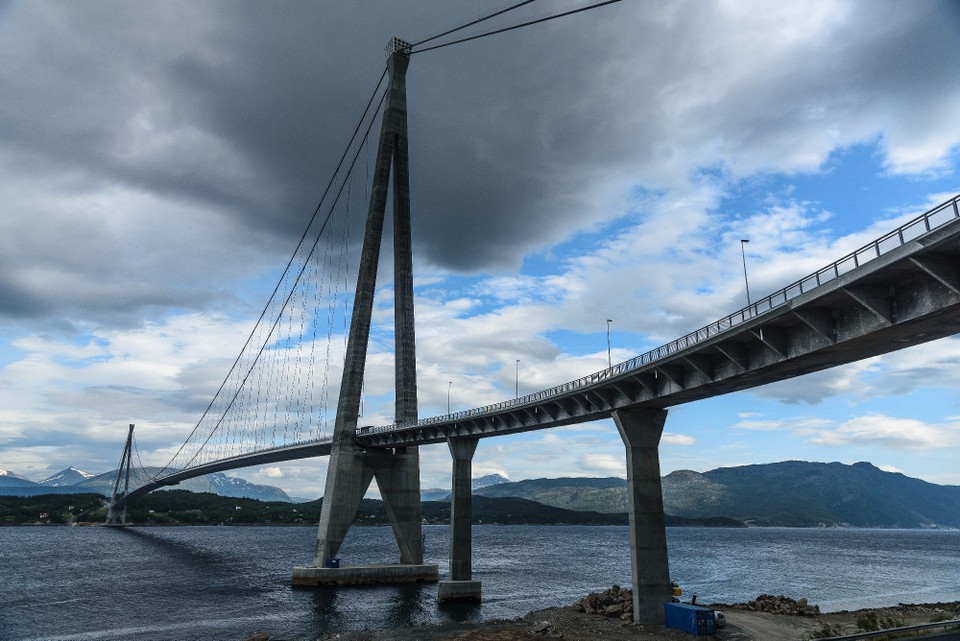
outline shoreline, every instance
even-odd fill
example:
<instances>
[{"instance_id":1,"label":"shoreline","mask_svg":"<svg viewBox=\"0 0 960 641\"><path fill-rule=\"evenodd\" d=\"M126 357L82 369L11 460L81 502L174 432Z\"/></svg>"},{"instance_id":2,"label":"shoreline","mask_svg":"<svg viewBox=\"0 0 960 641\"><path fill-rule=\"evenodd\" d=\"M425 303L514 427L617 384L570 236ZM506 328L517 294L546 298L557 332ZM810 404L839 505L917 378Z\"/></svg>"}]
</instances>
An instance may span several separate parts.
<instances>
[{"instance_id":1,"label":"shoreline","mask_svg":"<svg viewBox=\"0 0 960 641\"><path fill-rule=\"evenodd\" d=\"M318 527L315 523L133 523L122 525L111 525L98 521L85 521L81 522L57 523L32 522L28 523L0 522L0 528L39 527L129 527L146 528L217 527ZM948 527L880 527L848 526L801 526L779 525L751 525L741 526L686 524L682 525L666 525L667 529L691 529L695 528L740 530L744 529L763 530L785 529L790 530L851 530L906 532L958 532L960 528ZM625 524L613 523L543 523L486 522L474 523L473 527L495 526L502 527L629 527ZM390 527L390 523L355 523L351 527L365 528L380 527ZM449 526L449 523L424 523L425 527Z\"/></svg>"},{"instance_id":2,"label":"shoreline","mask_svg":"<svg viewBox=\"0 0 960 641\"><path fill-rule=\"evenodd\" d=\"M317 641L528 641L547 638L561 638L567 641L593 641L600 639L611 641L685 641L691 638L689 634L657 625L639 625L613 617L576 611L574 605L535 610L510 620L494 620L475 622L447 622L400 628L325 632ZM878 623L881 628L948 620L960 615L960 601L949 602L909 604L816 614L811 616L797 616L739 609L733 605L713 604L705 606L724 612L728 625L717 630L716 638L732 641L801 641L826 629L839 634L851 634L863 630L860 626ZM270 633L259 632L239 641L268 641ZM956 625L960 628L960 619L956 619Z\"/></svg>"}]
</instances>

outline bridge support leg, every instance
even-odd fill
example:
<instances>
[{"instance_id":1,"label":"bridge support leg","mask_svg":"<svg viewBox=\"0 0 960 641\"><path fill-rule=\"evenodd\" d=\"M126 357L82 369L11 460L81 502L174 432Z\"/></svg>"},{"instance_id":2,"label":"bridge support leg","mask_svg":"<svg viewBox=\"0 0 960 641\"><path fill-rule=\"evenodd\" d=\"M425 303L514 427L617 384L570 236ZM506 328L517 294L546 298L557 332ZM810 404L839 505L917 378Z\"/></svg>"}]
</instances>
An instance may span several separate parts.
<instances>
[{"instance_id":1,"label":"bridge support leg","mask_svg":"<svg viewBox=\"0 0 960 641\"><path fill-rule=\"evenodd\" d=\"M424 552L423 547L422 516L419 477L419 448L414 447L398 448L391 454L376 458L374 473L394 534L400 553L400 563L417 565L423 564Z\"/></svg>"},{"instance_id":2,"label":"bridge support leg","mask_svg":"<svg viewBox=\"0 0 960 641\"><path fill-rule=\"evenodd\" d=\"M438 601L481 601L481 582L472 580L472 459L478 443L478 438L448 438L447 442L452 456L452 478L449 566L449 580L441 581L438 588Z\"/></svg>"},{"instance_id":3,"label":"bridge support leg","mask_svg":"<svg viewBox=\"0 0 960 641\"><path fill-rule=\"evenodd\" d=\"M113 508L112 504L107 504L107 512L106 525L111 526L126 525L126 505L118 510Z\"/></svg>"},{"instance_id":4,"label":"bridge support leg","mask_svg":"<svg viewBox=\"0 0 960 641\"><path fill-rule=\"evenodd\" d=\"M613 411L613 417L626 448L626 456L633 593L633 610L635 623L662 624L664 620L663 604L671 601L671 585L666 541L658 446L668 411L656 409L634 409Z\"/></svg>"},{"instance_id":5,"label":"bridge support leg","mask_svg":"<svg viewBox=\"0 0 960 641\"><path fill-rule=\"evenodd\" d=\"M333 448L330 457L317 540L315 548L313 566L325 569L336 556L353 521L360 503L370 484L373 473L371 469L352 448Z\"/></svg>"},{"instance_id":6,"label":"bridge support leg","mask_svg":"<svg viewBox=\"0 0 960 641\"><path fill-rule=\"evenodd\" d=\"M411 243L405 75L409 61L409 44L395 39L387 46L389 80L359 269L324 498L313 566L295 567L292 581L295 586L438 581L438 565L423 563L423 544L419 481L419 452L417 447L360 450L356 435L386 204L392 167L393 179L396 406L395 420L400 423L417 421L417 401L412 254ZM375 475L400 551L400 563L391 564L339 566L336 555L353 520L362 497Z\"/></svg>"}]
</instances>

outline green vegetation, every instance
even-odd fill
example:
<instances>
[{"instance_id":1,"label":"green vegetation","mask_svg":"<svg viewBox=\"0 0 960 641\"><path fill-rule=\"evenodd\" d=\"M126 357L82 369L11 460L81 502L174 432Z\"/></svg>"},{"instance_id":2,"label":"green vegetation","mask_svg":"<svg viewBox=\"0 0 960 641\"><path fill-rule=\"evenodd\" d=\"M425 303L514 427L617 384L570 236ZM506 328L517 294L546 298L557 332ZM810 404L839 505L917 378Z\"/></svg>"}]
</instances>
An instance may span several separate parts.
<instances>
[{"instance_id":1,"label":"green vegetation","mask_svg":"<svg viewBox=\"0 0 960 641\"><path fill-rule=\"evenodd\" d=\"M830 625L824 622L820 622L820 629L809 633L806 637L808 639L824 639L843 635L842 626L838 624Z\"/></svg>"},{"instance_id":2,"label":"green vegetation","mask_svg":"<svg viewBox=\"0 0 960 641\"><path fill-rule=\"evenodd\" d=\"M105 511L102 507L103 497L97 494L47 494L29 497L0 497L0 524L5 525L40 524L69 524L79 522L99 522L105 519Z\"/></svg>"},{"instance_id":3,"label":"green vegetation","mask_svg":"<svg viewBox=\"0 0 960 641\"><path fill-rule=\"evenodd\" d=\"M871 611L858 615L856 624L861 632L872 632L902 627L906 625L905 620L901 618L889 617L879 617L876 612Z\"/></svg>"},{"instance_id":4,"label":"green vegetation","mask_svg":"<svg viewBox=\"0 0 960 641\"><path fill-rule=\"evenodd\" d=\"M897 473L885 472L868 463L845 464L789 461L779 463L721 468L702 473L685 470L673 472L662 479L664 510L671 515L689 518L702 518L717 515L754 525L801 527L836 526L916 528L935 525L960 527L960 487L935 485ZM491 497L520 497L561 508L608 513L622 513L627 510L626 481L618 478L560 478L527 480L482 488L475 493Z\"/></svg>"},{"instance_id":5,"label":"green vegetation","mask_svg":"<svg viewBox=\"0 0 960 641\"><path fill-rule=\"evenodd\" d=\"M181 490L152 492L128 506L127 523L141 525L312 525L318 523L322 500L300 504L225 497L208 493L197 493ZM493 498L475 495L473 505L474 522L480 524L545 524L624 525L628 523L628 515L567 510L516 497ZM62 524L78 522L102 523L106 516L101 495L42 495L28 498L0 497L0 522L9 525L36 524ZM354 523L361 525L386 525L389 521L382 500L363 499ZM450 502L427 501L422 503L423 519L430 524L448 524L450 519ZM667 517L667 526L708 525L726 527L743 526L739 522L721 518L699 520Z\"/></svg>"}]
</instances>

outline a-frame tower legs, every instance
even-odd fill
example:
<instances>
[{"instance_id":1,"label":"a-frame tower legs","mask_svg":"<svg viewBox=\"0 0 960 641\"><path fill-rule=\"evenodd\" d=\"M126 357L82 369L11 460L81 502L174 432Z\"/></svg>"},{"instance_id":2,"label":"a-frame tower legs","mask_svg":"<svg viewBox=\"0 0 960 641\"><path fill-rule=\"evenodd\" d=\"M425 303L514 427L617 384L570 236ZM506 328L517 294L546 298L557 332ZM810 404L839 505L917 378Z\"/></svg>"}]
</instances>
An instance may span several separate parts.
<instances>
[{"instance_id":1,"label":"a-frame tower legs","mask_svg":"<svg viewBox=\"0 0 960 641\"><path fill-rule=\"evenodd\" d=\"M109 501L106 503L107 511L106 525L113 526L126 525L126 507L125 502L120 508L116 507L117 501L128 493L129 489L130 473L132 458L132 449L134 424L130 424L124 450L118 467ZM124 483L123 493L120 492L120 483L122 478Z\"/></svg>"},{"instance_id":2,"label":"a-frame tower legs","mask_svg":"<svg viewBox=\"0 0 960 641\"><path fill-rule=\"evenodd\" d=\"M423 565L423 546L418 447L360 451L355 440L387 197L392 167L393 185L396 375L396 421L417 421L417 398L406 106L405 75L409 60L409 44L393 39L388 47L389 86L381 130L358 278L315 553L312 566L294 568L293 585L307 585L438 580L438 565ZM337 554L372 478L376 478L400 551L400 565L338 567Z\"/></svg>"}]
</instances>

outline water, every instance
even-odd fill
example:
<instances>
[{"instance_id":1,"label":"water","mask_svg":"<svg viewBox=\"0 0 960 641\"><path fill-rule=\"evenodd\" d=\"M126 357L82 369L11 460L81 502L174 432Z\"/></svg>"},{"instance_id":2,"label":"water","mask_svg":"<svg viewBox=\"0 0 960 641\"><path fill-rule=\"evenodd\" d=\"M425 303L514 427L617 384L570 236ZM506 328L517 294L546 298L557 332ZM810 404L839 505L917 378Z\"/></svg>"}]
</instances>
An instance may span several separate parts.
<instances>
[{"instance_id":1,"label":"water","mask_svg":"<svg viewBox=\"0 0 960 641\"><path fill-rule=\"evenodd\" d=\"M240 641L255 630L266 630L276 639L312 640L329 630L423 624L448 619L510 618L543 607L569 604L590 591L630 583L627 527L529 526L479 526L474 528L474 575L483 582L484 602L479 606L437 607L435 585L380 586L292 591L289 584L292 566L308 563L316 532L315 527L184 527L172 528L0 527L0 641L60 641L148 639L152 641ZM670 528L667 532L672 573L688 595L696 593L700 602L738 602L766 593L805 596L826 611L916 602L960 600L960 531ZM397 557L389 527L353 528L340 554L346 562L389 561ZM440 561L441 577L446 572L447 527L426 526L427 559Z\"/></svg>"}]
</instances>

